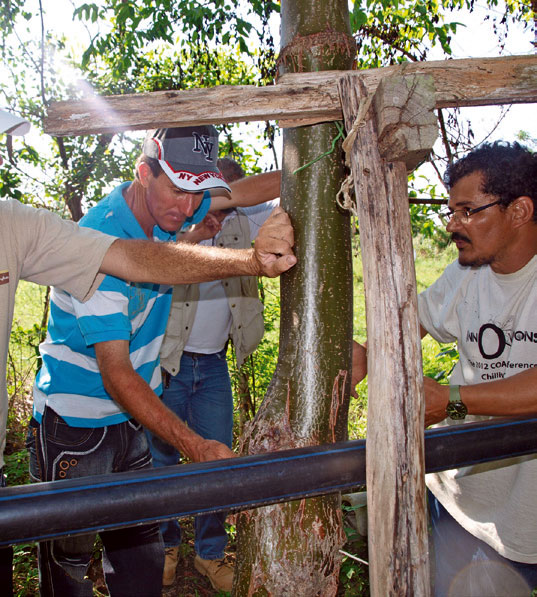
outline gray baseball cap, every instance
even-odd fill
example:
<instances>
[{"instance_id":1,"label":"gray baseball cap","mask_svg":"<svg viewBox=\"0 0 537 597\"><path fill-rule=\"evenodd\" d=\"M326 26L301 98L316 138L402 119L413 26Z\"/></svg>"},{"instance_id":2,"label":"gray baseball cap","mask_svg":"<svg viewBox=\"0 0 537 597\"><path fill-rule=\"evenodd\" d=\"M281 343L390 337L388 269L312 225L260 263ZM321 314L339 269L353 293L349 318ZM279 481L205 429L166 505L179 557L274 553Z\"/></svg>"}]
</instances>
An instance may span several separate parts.
<instances>
[{"instance_id":1,"label":"gray baseball cap","mask_svg":"<svg viewBox=\"0 0 537 597\"><path fill-rule=\"evenodd\" d=\"M5 133L11 135L25 135L30 129L30 123L24 119L2 109L0 109L0 133Z\"/></svg>"},{"instance_id":2,"label":"gray baseball cap","mask_svg":"<svg viewBox=\"0 0 537 597\"><path fill-rule=\"evenodd\" d=\"M188 192L198 192L215 188L216 193L228 196L231 190L216 165L218 156L218 132L214 126L197 126L192 127L168 128L149 130L146 135L143 146L143 152L146 156L157 159L164 172L177 187Z\"/></svg>"}]
</instances>

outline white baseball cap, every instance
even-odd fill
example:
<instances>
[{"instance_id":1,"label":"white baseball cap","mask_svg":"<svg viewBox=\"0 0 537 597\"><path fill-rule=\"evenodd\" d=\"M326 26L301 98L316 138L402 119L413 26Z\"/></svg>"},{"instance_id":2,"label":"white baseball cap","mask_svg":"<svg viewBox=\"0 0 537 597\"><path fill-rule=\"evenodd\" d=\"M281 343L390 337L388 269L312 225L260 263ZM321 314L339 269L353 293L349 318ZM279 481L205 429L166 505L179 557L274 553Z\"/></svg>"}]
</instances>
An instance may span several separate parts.
<instances>
[{"instance_id":1,"label":"white baseball cap","mask_svg":"<svg viewBox=\"0 0 537 597\"><path fill-rule=\"evenodd\" d=\"M31 126L29 122L24 119L2 109L0 109L0 133L5 133L11 135L25 135L29 131Z\"/></svg>"}]
</instances>

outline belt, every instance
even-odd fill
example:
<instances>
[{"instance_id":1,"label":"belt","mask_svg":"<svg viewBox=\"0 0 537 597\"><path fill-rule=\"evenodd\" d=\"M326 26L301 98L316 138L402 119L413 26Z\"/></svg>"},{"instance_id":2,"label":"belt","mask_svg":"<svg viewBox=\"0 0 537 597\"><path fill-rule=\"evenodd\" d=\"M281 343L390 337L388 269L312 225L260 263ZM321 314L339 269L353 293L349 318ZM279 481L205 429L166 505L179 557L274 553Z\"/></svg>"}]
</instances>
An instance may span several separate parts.
<instances>
[{"instance_id":1,"label":"belt","mask_svg":"<svg viewBox=\"0 0 537 597\"><path fill-rule=\"evenodd\" d=\"M229 341L228 341L222 350L219 351L215 353L199 353L187 351L183 351L183 353L182 354L188 357L192 358L196 358L207 357L217 355L221 355L225 356L227 349Z\"/></svg>"},{"instance_id":2,"label":"belt","mask_svg":"<svg viewBox=\"0 0 537 597\"><path fill-rule=\"evenodd\" d=\"M198 358L203 357L212 356L211 354L203 353L199 353L187 351L183 351L183 353L182 354L188 357L193 358Z\"/></svg>"}]
</instances>

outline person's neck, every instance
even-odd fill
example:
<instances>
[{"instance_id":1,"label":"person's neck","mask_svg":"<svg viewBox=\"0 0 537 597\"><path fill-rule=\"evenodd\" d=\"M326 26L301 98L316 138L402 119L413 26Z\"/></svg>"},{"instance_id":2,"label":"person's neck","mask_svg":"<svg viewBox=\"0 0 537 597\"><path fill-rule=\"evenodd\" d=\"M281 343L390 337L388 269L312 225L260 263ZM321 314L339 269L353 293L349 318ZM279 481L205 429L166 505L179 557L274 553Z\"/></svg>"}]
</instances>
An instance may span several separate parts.
<instances>
[{"instance_id":1,"label":"person's neck","mask_svg":"<svg viewBox=\"0 0 537 597\"><path fill-rule=\"evenodd\" d=\"M521 234L516 242L511 245L506 253L499 259L491 264L491 268L495 273L502 274L509 274L517 272L527 265L537 253L537 234Z\"/></svg>"},{"instance_id":2,"label":"person's neck","mask_svg":"<svg viewBox=\"0 0 537 597\"><path fill-rule=\"evenodd\" d=\"M145 190L138 180L134 180L123 192L124 199L148 238L153 238L153 229L155 225L153 218L148 210L145 195Z\"/></svg>"}]
</instances>

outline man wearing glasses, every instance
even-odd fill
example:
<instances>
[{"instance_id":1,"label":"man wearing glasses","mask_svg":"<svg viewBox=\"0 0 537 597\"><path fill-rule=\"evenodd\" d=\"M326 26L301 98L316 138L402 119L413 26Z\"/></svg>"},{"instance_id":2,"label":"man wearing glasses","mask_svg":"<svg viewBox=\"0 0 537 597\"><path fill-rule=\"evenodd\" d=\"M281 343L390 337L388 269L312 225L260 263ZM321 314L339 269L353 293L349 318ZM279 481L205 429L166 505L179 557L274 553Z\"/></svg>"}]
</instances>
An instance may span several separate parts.
<instances>
[{"instance_id":1,"label":"man wearing glasses","mask_svg":"<svg viewBox=\"0 0 537 597\"><path fill-rule=\"evenodd\" d=\"M450 192L447 229L458 250L458 260L447 267L441 277L417 298L422 337L429 333L440 342L457 342L459 359L451 375L449 385L442 385L429 378L424 378L426 402L425 425L453 425L490 418L533 414L537 412L537 225L537 155L518 144L495 143L482 145L448 168L445 178ZM435 566L435 595L529 595L537 585L537 458L532 455L427 475ZM366 373L365 348L355 345L353 381L361 380Z\"/></svg>"}]
</instances>

